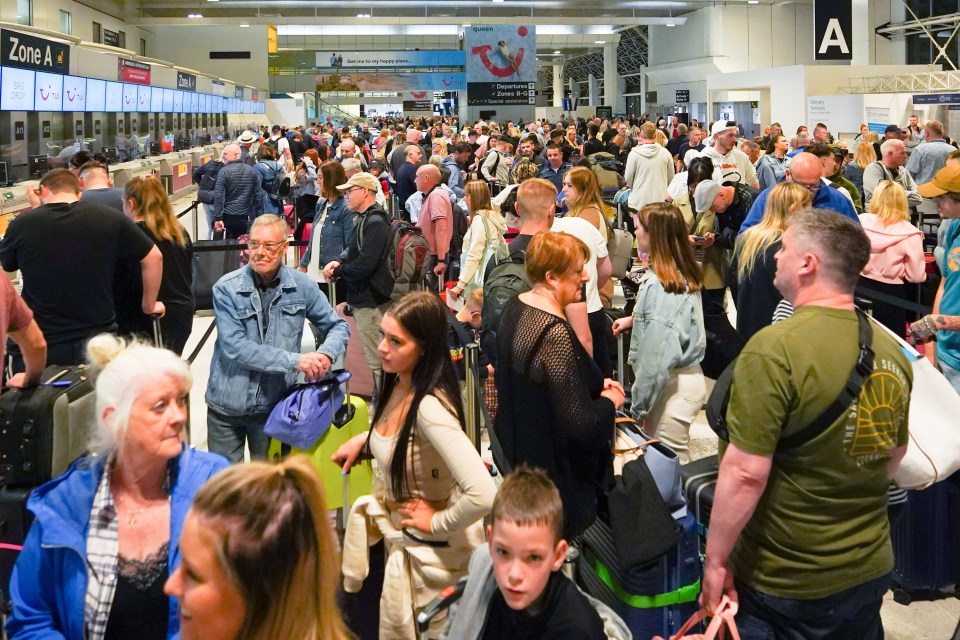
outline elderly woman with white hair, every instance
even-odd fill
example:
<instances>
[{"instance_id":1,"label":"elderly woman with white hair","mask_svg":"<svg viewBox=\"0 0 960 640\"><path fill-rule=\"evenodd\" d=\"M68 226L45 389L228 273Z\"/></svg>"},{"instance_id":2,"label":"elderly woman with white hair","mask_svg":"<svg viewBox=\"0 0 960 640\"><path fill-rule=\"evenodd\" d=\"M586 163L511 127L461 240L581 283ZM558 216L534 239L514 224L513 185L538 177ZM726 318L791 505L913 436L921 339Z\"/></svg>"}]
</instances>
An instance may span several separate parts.
<instances>
[{"instance_id":1,"label":"elderly woman with white hair","mask_svg":"<svg viewBox=\"0 0 960 640\"><path fill-rule=\"evenodd\" d=\"M96 433L91 444L91 454L74 462L64 475L37 488L26 504L36 518L14 569L10 585L12 610L6 629L11 639L64 637L69 640L128 638L159 640L179 636L178 606L162 592L166 579L180 563L179 540L183 523L195 493L210 477L229 464L222 456L193 450L182 440L187 418L186 400L193 380L187 364L175 353L134 342L129 344L105 333L90 340L87 356L98 375L96 382Z\"/></svg>"}]
</instances>

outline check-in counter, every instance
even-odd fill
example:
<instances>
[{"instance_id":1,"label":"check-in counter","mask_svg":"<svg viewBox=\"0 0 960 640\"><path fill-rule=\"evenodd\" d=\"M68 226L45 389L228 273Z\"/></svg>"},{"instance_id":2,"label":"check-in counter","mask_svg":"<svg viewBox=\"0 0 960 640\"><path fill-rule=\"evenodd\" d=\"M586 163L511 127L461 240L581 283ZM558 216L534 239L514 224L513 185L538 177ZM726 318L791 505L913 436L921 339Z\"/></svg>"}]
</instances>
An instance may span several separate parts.
<instances>
[{"instance_id":1,"label":"check-in counter","mask_svg":"<svg viewBox=\"0 0 960 640\"><path fill-rule=\"evenodd\" d=\"M27 197L27 189L37 189L40 182L36 180L33 180L20 183L14 186L8 187L0 187L0 236L4 235L11 220L18 214L31 208L30 204Z\"/></svg>"},{"instance_id":2,"label":"check-in counter","mask_svg":"<svg viewBox=\"0 0 960 640\"><path fill-rule=\"evenodd\" d=\"M167 190L168 195L172 198L178 198L186 194L193 188L192 179L192 170L193 162L191 153L186 151L165 154L157 158L160 165L160 176Z\"/></svg>"},{"instance_id":3,"label":"check-in counter","mask_svg":"<svg viewBox=\"0 0 960 640\"><path fill-rule=\"evenodd\" d=\"M209 146L197 147L189 150L194 168L202 166L211 160L215 157L219 158L219 153L216 153L213 145L207 145Z\"/></svg>"},{"instance_id":4,"label":"check-in counter","mask_svg":"<svg viewBox=\"0 0 960 640\"><path fill-rule=\"evenodd\" d=\"M159 176L160 174L161 163L154 158L130 161L110 166L111 176L115 187L123 188L129 181L135 177L149 174Z\"/></svg>"}]
</instances>

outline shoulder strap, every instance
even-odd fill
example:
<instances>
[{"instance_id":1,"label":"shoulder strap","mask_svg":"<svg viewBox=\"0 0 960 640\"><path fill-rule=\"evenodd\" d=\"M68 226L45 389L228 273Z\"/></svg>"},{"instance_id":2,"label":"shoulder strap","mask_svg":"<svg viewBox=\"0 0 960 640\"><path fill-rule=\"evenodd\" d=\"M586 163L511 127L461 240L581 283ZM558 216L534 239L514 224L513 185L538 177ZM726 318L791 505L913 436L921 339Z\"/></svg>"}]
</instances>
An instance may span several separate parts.
<instances>
[{"instance_id":1,"label":"shoulder strap","mask_svg":"<svg viewBox=\"0 0 960 640\"><path fill-rule=\"evenodd\" d=\"M441 300L447 316L448 323L454 330L461 344L465 346L474 342L474 339L470 337L454 313L446 303L445 301Z\"/></svg>"},{"instance_id":2,"label":"shoulder strap","mask_svg":"<svg viewBox=\"0 0 960 640\"><path fill-rule=\"evenodd\" d=\"M869 320L864 312L857 307L859 352L857 360L841 392L827 408L808 425L796 433L780 439L777 450L789 450L803 445L817 437L845 413L853 402L857 401L863 384L874 368L873 331ZM736 358L719 376L707 403L707 416L709 425L722 440L729 441L729 431L726 421L726 414L729 402Z\"/></svg>"}]
</instances>

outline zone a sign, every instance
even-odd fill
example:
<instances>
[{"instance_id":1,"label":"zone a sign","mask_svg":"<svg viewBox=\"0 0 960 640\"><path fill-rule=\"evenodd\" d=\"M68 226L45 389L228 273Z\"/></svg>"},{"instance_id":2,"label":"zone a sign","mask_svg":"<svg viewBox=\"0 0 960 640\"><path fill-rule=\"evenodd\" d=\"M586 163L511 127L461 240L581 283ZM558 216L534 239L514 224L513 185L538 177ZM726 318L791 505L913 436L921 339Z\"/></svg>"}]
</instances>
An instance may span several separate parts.
<instances>
[{"instance_id":1,"label":"zone a sign","mask_svg":"<svg viewBox=\"0 0 960 640\"><path fill-rule=\"evenodd\" d=\"M5 29L1 29L0 34L0 56L2 56L2 66L48 71L52 71L61 74L69 74L69 45Z\"/></svg>"},{"instance_id":2,"label":"zone a sign","mask_svg":"<svg viewBox=\"0 0 960 640\"><path fill-rule=\"evenodd\" d=\"M814 60L852 60L852 0L815 0L814 11Z\"/></svg>"}]
</instances>

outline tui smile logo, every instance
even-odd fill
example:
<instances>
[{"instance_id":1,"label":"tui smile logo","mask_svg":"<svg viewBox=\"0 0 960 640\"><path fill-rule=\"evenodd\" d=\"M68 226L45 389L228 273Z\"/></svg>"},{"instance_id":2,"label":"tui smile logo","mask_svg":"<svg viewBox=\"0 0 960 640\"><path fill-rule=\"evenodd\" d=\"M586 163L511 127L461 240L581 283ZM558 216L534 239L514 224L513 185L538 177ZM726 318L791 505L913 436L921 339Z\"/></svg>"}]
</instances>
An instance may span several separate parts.
<instances>
[{"instance_id":1,"label":"tui smile logo","mask_svg":"<svg viewBox=\"0 0 960 640\"><path fill-rule=\"evenodd\" d=\"M49 85L45 94L44 89L40 89L39 92L42 100L45 101L49 100L51 93L51 92Z\"/></svg>"}]
</instances>

